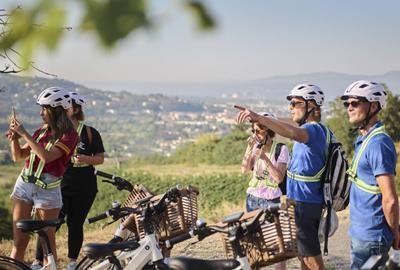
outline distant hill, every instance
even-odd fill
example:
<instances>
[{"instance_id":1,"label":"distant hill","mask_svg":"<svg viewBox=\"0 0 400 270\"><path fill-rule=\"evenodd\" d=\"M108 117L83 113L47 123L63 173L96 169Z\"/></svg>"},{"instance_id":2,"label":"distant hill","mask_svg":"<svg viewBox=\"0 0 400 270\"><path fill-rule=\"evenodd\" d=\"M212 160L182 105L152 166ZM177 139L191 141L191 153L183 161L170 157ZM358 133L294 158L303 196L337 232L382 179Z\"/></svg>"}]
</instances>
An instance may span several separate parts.
<instances>
[{"instance_id":1,"label":"distant hill","mask_svg":"<svg viewBox=\"0 0 400 270\"><path fill-rule=\"evenodd\" d=\"M42 120L39 115L39 106L35 105L37 96L44 88L55 85L80 92L85 96L89 104L85 108L86 122L99 130L105 143L107 154L111 156L125 156L149 154L157 152L165 154L169 153L179 145L188 141L203 133L212 131L225 132L229 129L228 125L217 119L218 114L223 112L224 108L209 106L201 102L191 101L178 97L165 96L161 94L137 95L124 91L118 92L102 91L86 87L69 81L36 77L24 77L0 73L0 132L4 133L8 127L8 122L12 105L16 108L17 118L21 120L24 126L31 131L39 126ZM2 135L0 141L0 149L8 149L8 144Z\"/></svg>"},{"instance_id":2,"label":"distant hill","mask_svg":"<svg viewBox=\"0 0 400 270\"><path fill-rule=\"evenodd\" d=\"M165 95L169 95L187 97L191 96L196 97L235 97L240 99L244 98L246 99L250 98L277 101L281 101L292 88L297 84L306 82L310 82L319 85L325 92L329 101L342 94L347 86L354 81L363 79L386 83L391 90L396 94L400 94L400 71L393 71L384 74L376 75L356 75L333 72L326 72L303 74L270 77L254 80L231 82L224 82L184 83L94 83L92 84L102 89L119 90L123 89L135 94L156 93L161 93Z\"/></svg>"}]
</instances>

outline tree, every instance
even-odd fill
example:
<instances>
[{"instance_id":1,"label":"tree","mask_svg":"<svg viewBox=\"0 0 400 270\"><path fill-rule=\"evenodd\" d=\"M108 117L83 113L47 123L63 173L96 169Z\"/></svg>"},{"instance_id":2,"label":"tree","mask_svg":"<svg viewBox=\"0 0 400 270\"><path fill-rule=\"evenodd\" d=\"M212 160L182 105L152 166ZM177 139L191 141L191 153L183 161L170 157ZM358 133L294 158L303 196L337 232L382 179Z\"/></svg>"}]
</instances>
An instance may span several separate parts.
<instances>
[{"instance_id":1,"label":"tree","mask_svg":"<svg viewBox=\"0 0 400 270\"><path fill-rule=\"evenodd\" d=\"M43 47L49 51L56 50L62 38L70 27L64 27L68 14L67 6L63 0L37 0L33 6L25 8L16 8L9 13L0 8L0 24L3 28L0 34L0 56L10 59L12 64L19 69L16 70L9 67L1 73L16 73L15 71L28 69L35 68L32 61L33 55ZM148 29L156 25L159 18L150 16L150 0L75 0L81 7L83 11L80 18L79 29L85 32L93 32L103 46L110 49L119 41L125 38L130 34L140 29ZM179 2L186 11L191 13L196 20L198 28L202 30L212 29L215 24L214 20L207 8L200 0L180 0ZM22 63L18 63L6 55L11 53L19 57Z\"/></svg>"},{"instance_id":2,"label":"tree","mask_svg":"<svg viewBox=\"0 0 400 270\"><path fill-rule=\"evenodd\" d=\"M333 132L336 138L343 146L348 156L351 156L354 150L354 142L357 135L357 131L350 123L348 119L347 112L343 105L343 101L338 96L334 101L330 102L330 111L326 122L328 126Z\"/></svg>"},{"instance_id":3,"label":"tree","mask_svg":"<svg viewBox=\"0 0 400 270\"><path fill-rule=\"evenodd\" d=\"M400 105L400 96L394 94L389 90L385 84L384 85L384 86L388 94L387 103L385 108L381 113L381 119L385 126L385 128L386 132L390 135L395 142L396 142L400 141L400 109L399 111Z\"/></svg>"}]
</instances>

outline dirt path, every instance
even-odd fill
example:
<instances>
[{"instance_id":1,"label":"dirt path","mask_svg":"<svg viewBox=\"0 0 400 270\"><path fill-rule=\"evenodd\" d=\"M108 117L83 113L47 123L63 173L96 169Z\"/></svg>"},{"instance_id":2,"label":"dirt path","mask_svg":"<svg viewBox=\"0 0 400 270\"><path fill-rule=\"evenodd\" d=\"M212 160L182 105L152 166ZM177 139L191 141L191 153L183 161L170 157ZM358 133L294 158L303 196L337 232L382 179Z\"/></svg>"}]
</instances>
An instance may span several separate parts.
<instances>
[{"instance_id":1,"label":"dirt path","mask_svg":"<svg viewBox=\"0 0 400 270\"><path fill-rule=\"evenodd\" d=\"M344 211L343 213L339 213L339 220L340 224L339 228L333 237L329 239L329 255L323 257L327 269L336 269L334 270L349 269L350 263L350 240L347 231L349 224L348 211ZM187 256L212 259L224 258L225 254L223 249L222 242L219 237L220 236L215 235L193 245L188 245L189 242L178 245L173 250L172 255L181 256ZM287 265L287 269L292 270L300 269L298 260L295 258L288 261ZM272 266L265 267L262 269L276 269Z\"/></svg>"},{"instance_id":2,"label":"dirt path","mask_svg":"<svg viewBox=\"0 0 400 270\"><path fill-rule=\"evenodd\" d=\"M347 234L348 225L349 223L347 210L344 212L339 214L340 225L338 230L335 234L329 241L329 255L323 258L327 269L349 269L349 254L350 240ZM172 251L172 256L187 256L212 259L225 258L225 255L221 240L218 235L215 235L193 245L189 245L189 241L176 246ZM100 232L90 231L85 236L85 242L107 242L115 230L114 226L110 226ZM58 233L57 241L58 245L59 263L60 269L64 269L67 262L67 245L66 232ZM12 240L6 241L0 241L0 255L10 255ZM34 257L34 243L36 242L31 240L25 257L28 263L30 263ZM298 260L295 258L288 261L287 266L287 270L295 270L300 269ZM273 266L262 268L265 269L275 269Z\"/></svg>"}]
</instances>

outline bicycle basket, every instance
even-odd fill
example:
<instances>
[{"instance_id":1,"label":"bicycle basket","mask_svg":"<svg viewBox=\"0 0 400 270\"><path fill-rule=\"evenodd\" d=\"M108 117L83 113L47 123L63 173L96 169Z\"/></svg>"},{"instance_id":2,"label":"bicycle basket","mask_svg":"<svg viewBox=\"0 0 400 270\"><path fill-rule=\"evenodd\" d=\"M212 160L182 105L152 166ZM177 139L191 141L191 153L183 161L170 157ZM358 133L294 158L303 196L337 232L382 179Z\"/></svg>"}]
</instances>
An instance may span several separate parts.
<instances>
[{"instance_id":1,"label":"bicycle basket","mask_svg":"<svg viewBox=\"0 0 400 270\"><path fill-rule=\"evenodd\" d=\"M125 207L137 207L136 202L143 199L154 196L154 194L147 188L143 185L139 184L141 185L134 185L134 187L132 191L124 202L122 206ZM135 218L134 215L130 215L130 216L122 218L122 221L125 227L135 235L135 238L139 238L139 235L137 227L135 222Z\"/></svg>"},{"instance_id":2,"label":"bicycle basket","mask_svg":"<svg viewBox=\"0 0 400 270\"><path fill-rule=\"evenodd\" d=\"M269 265L292 258L297 256L296 226L295 221L295 213L294 211L295 203L284 196L281 197L281 202L286 204L288 207L284 210L279 210L278 214L273 216L273 221L271 222L266 221L260 225L256 232L256 233L249 234L240 240L240 244L250 263L252 268L256 268ZM228 239L228 235L222 234L225 251L228 258L235 258L236 256ZM240 220L244 222L249 221L258 213L258 210L245 214Z\"/></svg>"},{"instance_id":3,"label":"bicycle basket","mask_svg":"<svg viewBox=\"0 0 400 270\"><path fill-rule=\"evenodd\" d=\"M189 187L181 190L181 196L179 196L176 202L169 203L166 211L157 216L153 216L152 220L153 228L159 240L164 241L170 238L186 232L194 225L198 217L198 210L197 197L199 193L198 189L193 187ZM145 237L140 215L132 215L129 219L130 226L126 226L129 230L134 230L135 234L141 239ZM155 204L163 195L158 195L151 199Z\"/></svg>"}]
</instances>

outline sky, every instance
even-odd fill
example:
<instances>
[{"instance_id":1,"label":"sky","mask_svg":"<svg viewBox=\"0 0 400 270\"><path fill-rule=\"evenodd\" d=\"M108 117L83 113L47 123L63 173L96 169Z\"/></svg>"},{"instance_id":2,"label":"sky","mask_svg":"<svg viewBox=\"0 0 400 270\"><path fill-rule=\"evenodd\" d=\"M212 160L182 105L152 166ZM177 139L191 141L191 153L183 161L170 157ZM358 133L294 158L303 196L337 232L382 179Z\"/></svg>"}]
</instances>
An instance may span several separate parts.
<instances>
[{"instance_id":1,"label":"sky","mask_svg":"<svg viewBox=\"0 0 400 270\"><path fill-rule=\"evenodd\" d=\"M380 74L395 70L400 70L400 1L352 0L325 1L307 0L252 0L248 1L228 0L210 0L205 2L217 21L217 26L215 30L205 33L197 31L192 17L178 5L179 1L148 0L152 7L152 15L161 19L154 30L136 32L115 47L112 52L102 49L94 36L80 33L76 27L80 10L76 5L70 8L69 23L73 30L67 33L56 53L39 53L34 59L38 66L65 79L85 84L89 86L105 83L133 82L182 83L245 81L283 75L331 71L352 74ZM33 1L21 0L22 6ZM7 5L16 1L3 0Z\"/></svg>"}]
</instances>

